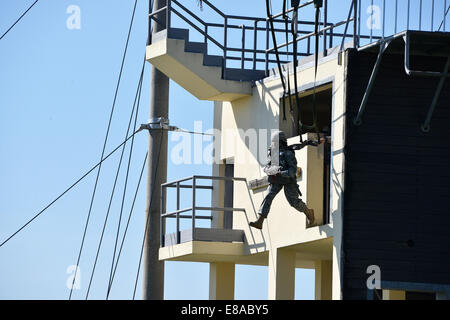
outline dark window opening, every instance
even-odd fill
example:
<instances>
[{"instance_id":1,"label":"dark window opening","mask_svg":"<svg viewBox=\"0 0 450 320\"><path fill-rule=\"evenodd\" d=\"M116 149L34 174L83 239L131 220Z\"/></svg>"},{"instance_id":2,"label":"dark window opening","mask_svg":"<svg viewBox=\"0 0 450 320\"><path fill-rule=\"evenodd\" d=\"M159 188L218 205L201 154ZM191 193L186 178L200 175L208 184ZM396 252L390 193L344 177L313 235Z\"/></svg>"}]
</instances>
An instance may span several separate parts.
<instances>
[{"instance_id":1,"label":"dark window opening","mask_svg":"<svg viewBox=\"0 0 450 320\"><path fill-rule=\"evenodd\" d=\"M283 119L283 115L282 104L280 104L280 130L284 131L288 138L298 136L299 134L299 119L304 126L313 126L314 114L316 115L317 123L317 127L320 133L325 133L330 136L332 104L332 88L330 84L324 86L316 88L316 98L315 109L314 106L313 90L309 90L304 92L299 93L298 106L296 106L296 100L294 95L290 96L291 104L287 98L285 101L285 112L286 120ZM315 129L303 127L303 134L308 132L315 133Z\"/></svg>"},{"instance_id":2,"label":"dark window opening","mask_svg":"<svg viewBox=\"0 0 450 320\"><path fill-rule=\"evenodd\" d=\"M323 223L327 225L330 221L330 180L331 152L331 129L332 107L332 84L330 83L316 88L315 107L314 104L313 89L305 91L299 93L298 106L296 106L296 100L294 95L290 95L290 104L288 99L285 100L285 112L286 120L283 119L283 106L280 102L280 111L279 124L280 130L284 131L288 138L299 136L299 119L304 126L312 126L314 121L314 113L316 118L317 128L321 137L328 137L324 146L323 183L324 196L323 199ZM317 133L316 129L303 127L302 133Z\"/></svg>"}]
</instances>

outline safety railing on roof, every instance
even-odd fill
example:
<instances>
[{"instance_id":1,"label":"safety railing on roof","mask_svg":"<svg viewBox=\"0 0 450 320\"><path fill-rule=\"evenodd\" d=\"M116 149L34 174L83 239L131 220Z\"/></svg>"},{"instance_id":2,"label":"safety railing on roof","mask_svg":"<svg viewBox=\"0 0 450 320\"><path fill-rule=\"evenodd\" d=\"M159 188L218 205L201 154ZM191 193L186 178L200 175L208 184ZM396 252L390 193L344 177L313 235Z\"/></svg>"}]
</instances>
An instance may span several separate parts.
<instances>
[{"instance_id":1,"label":"safety railing on roof","mask_svg":"<svg viewBox=\"0 0 450 320\"><path fill-rule=\"evenodd\" d=\"M212 185L202 185L197 182L204 180L217 180L234 182L235 181L241 181L246 182L246 178L214 176L207 176L196 175L178 180L165 183L161 185L161 223L160 242L161 246L165 246L165 239L166 219L171 218L176 219L176 243L180 244L180 219L191 219L192 233L192 240L194 236L197 220L213 220L213 216L211 215L206 216L197 214L198 211L223 212L234 212L236 211L245 212L245 208L217 207L199 206L196 197L198 189L214 190ZM176 210L169 212L165 212L166 202L166 194L167 188L176 188ZM185 208L181 208L181 198L180 189L192 189L192 194L191 205ZM188 212L192 214L184 214Z\"/></svg>"},{"instance_id":2,"label":"safety railing on roof","mask_svg":"<svg viewBox=\"0 0 450 320\"><path fill-rule=\"evenodd\" d=\"M314 21L298 19L297 56L309 56L316 51L311 45L312 39L317 35L322 37L319 50L326 55L328 49L340 44L341 51L346 39L351 39L355 48L378 41L399 31L410 30L446 31L446 18L449 8L446 0L388 0L323 0L322 12L317 31L314 30ZM279 38L276 48L270 38L271 29L268 17L257 17L230 15L225 14L208 0L202 0L203 5L217 15L219 22L206 22L180 1L176 0L167 0L167 5L149 14L150 22L155 21L163 28L171 28L174 15L193 30L199 33L206 45L215 46L221 53L223 57L223 67L224 73L231 62L238 63L241 69L257 69L257 64L262 62L267 75L270 68L277 62L275 54L277 50L279 56L285 56L284 60L280 59L280 63L287 63L294 54L288 47L293 44L294 39L282 40L286 33L284 16L290 26L293 18L288 15L293 12L294 8L288 9L284 12L272 15L274 26L273 31ZM329 7L338 3L341 8L347 8L348 15L340 19L336 19L335 14L330 14ZM314 6L315 0L303 2L298 5L299 17L303 17L302 10ZM236 39L229 36L230 32L240 30L241 34L239 44L235 44ZM261 33L265 34L262 42L265 46L261 46ZM251 63L250 67L245 66Z\"/></svg>"},{"instance_id":3,"label":"safety railing on roof","mask_svg":"<svg viewBox=\"0 0 450 320\"><path fill-rule=\"evenodd\" d=\"M446 0L388 0L358 0L359 3L358 8L358 36L361 40L361 35L364 31L368 37L368 44L380 39L386 38L403 31L411 30L418 31L443 32L447 31L447 24L448 14L450 7L450 1ZM366 15L365 19L362 19L364 12ZM362 13L362 8L367 9Z\"/></svg>"}]
</instances>

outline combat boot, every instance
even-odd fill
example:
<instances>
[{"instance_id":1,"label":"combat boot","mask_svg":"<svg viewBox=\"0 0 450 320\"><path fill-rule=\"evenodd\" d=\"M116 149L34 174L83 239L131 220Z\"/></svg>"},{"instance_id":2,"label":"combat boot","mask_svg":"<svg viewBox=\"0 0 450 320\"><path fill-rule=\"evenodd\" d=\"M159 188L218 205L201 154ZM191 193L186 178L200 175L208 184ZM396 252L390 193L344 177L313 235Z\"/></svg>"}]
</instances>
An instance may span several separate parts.
<instances>
[{"instance_id":1,"label":"combat boot","mask_svg":"<svg viewBox=\"0 0 450 320\"><path fill-rule=\"evenodd\" d=\"M307 208L305 211L305 214L308 220L308 226L313 226L315 221L314 212L314 210L312 209Z\"/></svg>"},{"instance_id":2,"label":"combat boot","mask_svg":"<svg viewBox=\"0 0 450 320\"><path fill-rule=\"evenodd\" d=\"M254 222L250 222L249 225L254 228L261 230L263 227L263 223L265 219L266 218L260 215L258 219Z\"/></svg>"}]
</instances>

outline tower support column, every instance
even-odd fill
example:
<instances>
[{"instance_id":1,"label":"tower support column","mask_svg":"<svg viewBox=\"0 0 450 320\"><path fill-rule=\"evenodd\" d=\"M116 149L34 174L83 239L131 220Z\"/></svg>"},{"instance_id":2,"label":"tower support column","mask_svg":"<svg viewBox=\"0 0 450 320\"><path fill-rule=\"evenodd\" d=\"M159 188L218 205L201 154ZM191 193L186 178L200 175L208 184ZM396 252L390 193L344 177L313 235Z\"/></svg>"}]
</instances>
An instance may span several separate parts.
<instances>
[{"instance_id":1,"label":"tower support column","mask_svg":"<svg viewBox=\"0 0 450 320\"><path fill-rule=\"evenodd\" d=\"M319 260L315 262L315 300L332 300L332 260Z\"/></svg>"},{"instance_id":2,"label":"tower support column","mask_svg":"<svg viewBox=\"0 0 450 320\"><path fill-rule=\"evenodd\" d=\"M215 262L210 264L209 289L209 300L234 300L235 276L235 263Z\"/></svg>"},{"instance_id":3,"label":"tower support column","mask_svg":"<svg viewBox=\"0 0 450 320\"><path fill-rule=\"evenodd\" d=\"M144 245L143 278L143 300L162 300L164 297L164 262L159 260L160 236L160 228L161 184L167 181L167 131L163 130L149 130L150 134L149 136L148 151L149 158L147 170L146 220L148 224ZM161 117L168 119L169 97L169 78L152 66L151 73L150 113L149 114L150 119L155 119ZM163 12L156 17L162 24L153 23L153 34L164 29L165 29L166 14ZM167 0L154 0L154 5L153 12L167 5Z\"/></svg>"},{"instance_id":4,"label":"tower support column","mask_svg":"<svg viewBox=\"0 0 450 320\"><path fill-rule=\"evenodd\" d=\"M275 248L269 251L268 284L268 300L293 300L295 297L295 263L296 255L295 251L287 249L279 249Z\"/></svg>"}]
</instances>

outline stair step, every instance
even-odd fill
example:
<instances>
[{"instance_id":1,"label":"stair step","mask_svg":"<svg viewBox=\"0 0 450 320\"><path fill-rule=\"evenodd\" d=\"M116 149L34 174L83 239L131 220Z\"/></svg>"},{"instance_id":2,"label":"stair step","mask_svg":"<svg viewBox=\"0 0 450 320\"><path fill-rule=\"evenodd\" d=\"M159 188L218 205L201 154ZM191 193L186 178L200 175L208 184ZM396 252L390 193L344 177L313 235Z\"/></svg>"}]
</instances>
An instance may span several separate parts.
<instances>
[{"instance_id":1,"label":"stair step","mask_svg":"<svg viewBox=\"0 0 450 320\"><path fill-rule=\"evenodd\" d=\"M185 45L185 51L188 52L197 53L201 53L206 54L206 44L203 42L186 42Z\"/></svg>"},{"instance_id":2,"label":"stair step","mask_svg":"<svg viewBox=\"0 0 450 320\"><path fill-rule=\"evenodd\" d=\"M259 80L265 78L265 71L263 70L241 69L237 68L226 68L225 73L225 80L246 81L252 81Z\"/></svg>"},{"instance_id":3,"label":"stair step","mask_svg":"<svg viewBox=\"0 0 450 320\"><path fill-rule=\"evenodd\" d=\"M155 43L161 40L168 38L180 40L185 40L187 43L189 36L189 31L188 29L174 28L170 28L168 32L166 29L152 34L152 43Z\"/></svg>"},{"instance_id":4,"label":"stair step","mask_svg":"<svg viewBox=\"0 0 450 320\"><path fill-rule=\"evenodd\" d=\"M223 65L223 58L222 56L210 55L205 55L203 61L203 65L208 66L222 67Z\"/></svg>"},{"instance_id":5,"label":"stair step","mask_svg":"<svg viewBox=\"0 0 450 320\"><path fill-rule=\"evenodd\" d=\"M178 40L185 40L185 52L203 54L203 65L211 67L223 67L223 57L221 56L207 54L207 45L203 42L199 42L189 41L189 30L182 28L171 28L167 30L163 30L152 35L152 43L167 38ZM245 81L256 81L265 78L266 75L264 70L243 69L237 68L226 68L225 73L224 80Z\"/></svg>"},{"instance_id":6,"label":"stair step","mask_svg":"<svg viewBox=\"0 0 450 320\"><path fill-rule=\"evenodd\" d=\"M169 29L168 38L175 39L184 40L187 42L188 42L189 36L189 31L188 29L178 28L171 28Z\"/></svg>"}]
</instances>

